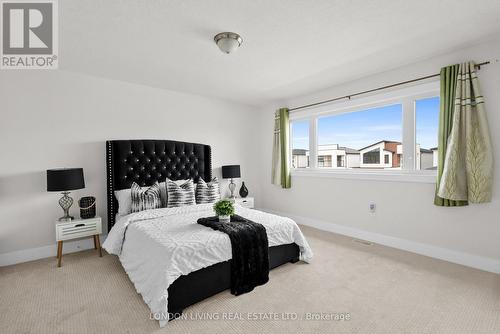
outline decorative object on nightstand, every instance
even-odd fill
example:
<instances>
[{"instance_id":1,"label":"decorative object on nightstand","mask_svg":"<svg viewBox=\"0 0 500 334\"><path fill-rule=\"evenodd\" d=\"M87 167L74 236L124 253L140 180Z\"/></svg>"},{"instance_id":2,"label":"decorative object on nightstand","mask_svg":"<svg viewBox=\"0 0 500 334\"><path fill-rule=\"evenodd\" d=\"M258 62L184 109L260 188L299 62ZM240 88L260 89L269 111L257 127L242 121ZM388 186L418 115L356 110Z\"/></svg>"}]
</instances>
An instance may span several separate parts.
<instances>
[{"instance_id":1,"label":"decorative object on nightstand","mask_svg":"<svg viewBox=\"0 0 500 334\"><path fill-rule=\"evenodd\" d=\"M56 222L56 239L58 243L57 255L58 267L61 267L63 245L63 241L80 238L93 236L95 249L99 250L99 256L102 257L102 252L99 235L102 233L102 222L100 217L96 217L91 219L77 219L70 222Z\"/></svg>"},{"instance_id":2,"label":"decorative object on nightstand","mask_svg":"<svg viewBox=\"0 0 500 334\"><path fill-rule=\"evenodd\" d=\"M252 197L247 197L245 198L237 198L235 199L235 203L246 208L254 209L254 198Z\"/></svg>"},{"instance_id":3,"label":"decorative object on nightstand","mask_svg":"<svg viewBox=\"0 0 500 334\"><path fill-rule=\"evenodd\" d=\"M240 196L243 198L247 197L249 193L244 181L243 181L239 191Z\"/></svg>"},{"instance_id":4,"label":"decorative object on nightstand","mask_svg":"<svg viewBox=\"0 0 500 334\"><path fill-rule=\"evenodd\" d=\"M232 201L227 199L223 199L216 202L213 207L216 215L218 216L219 220L219 222L224 223L229 223L232 215L234 214L234 206Z\"/></svg>"},{"instance_id":5,"label":"decorative object on nightstand","mask_svg":"<svg viewBox=\"0 0 500 334\"><path fill-rule=\"evenodd\" d=\"M225 165L227 166L222 166L222 177L225 179L230 179L230 181L229 188L231 193L230 198L230 199L234 201L235 197L234 192L236 185L233 181L234 178L240 178L241 176L240 169L240 165Z\"/></svg>"},{"instance_id":6,"label":"decorative object on nightstand","mask_svg":"<svg viewBox=\"0 0 500 334\"><path fill-rule=\"evenodd\" d=\"M51 169L46 171L47 175L47 191L51 192L55 191L62 192L63 195L59 201L59 203L64 212L64 216L58 219L60 221L70 221L75 218L69 215L69 210L73 203L73 199L69 195L71 190L75 190L85 188L84 177L82 168L66 168L64 169Z\"/></svg>"},{"instance_id":7,"label":"decorative object on nightstand","mask_svg":"<svg viewBox=\"0 0 500 334\"><path fill-rule=\"evenodd\" d=\"M80 218L83 219L87 219L94 218L96 215L96 201L95 197L91 196L86 196L88 197L82 197L78 202L80 209Z\"/></svg>"}]
</instances>

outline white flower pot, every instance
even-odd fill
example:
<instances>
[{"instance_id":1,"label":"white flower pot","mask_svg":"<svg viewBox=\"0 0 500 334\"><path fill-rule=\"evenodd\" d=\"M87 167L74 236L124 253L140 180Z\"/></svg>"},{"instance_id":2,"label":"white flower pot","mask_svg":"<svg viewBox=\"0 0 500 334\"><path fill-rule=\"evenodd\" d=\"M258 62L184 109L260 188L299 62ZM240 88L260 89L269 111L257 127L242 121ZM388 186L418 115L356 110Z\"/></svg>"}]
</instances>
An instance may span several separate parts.
<instances>
[{"instance_id":1,"label":"white flower pot","mask_svg":"<svg viewBox=\"0 0 500 334\"><path fill-rule=\"evenodd\" d=\"M229 223L230 221L230 215L220 215L219 217L218 215L219 221L219 222L224 223Z\"/></svg>"}]
</instances>

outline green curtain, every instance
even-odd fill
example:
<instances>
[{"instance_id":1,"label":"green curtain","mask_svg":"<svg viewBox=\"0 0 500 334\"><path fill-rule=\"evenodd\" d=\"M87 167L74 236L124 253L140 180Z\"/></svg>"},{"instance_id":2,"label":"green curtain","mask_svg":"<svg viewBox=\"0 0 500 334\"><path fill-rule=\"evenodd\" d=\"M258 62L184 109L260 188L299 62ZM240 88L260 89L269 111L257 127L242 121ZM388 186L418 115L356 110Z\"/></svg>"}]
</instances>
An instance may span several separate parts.
<instances>
[{"instance_id":1,"label":"green curtain","mask_svg":"<svg viewBox=\"0 0 500 334\"><path fill-rule=\"evenodd\" d=\"M436 192L434 202L436 206L461 206L468 205L468 201L456 201L442 198L438 196L438 192L443 172L448 141L451 131L454 111L455 91L459 70L459 64L454 65L442 68L440 72L440 111L439 118L438 141L438 172L436 186Z\"/></svg>"},{"instance_id":2,"label":"green curtain","mask_svg":"<svg viewBox=\"0 0 500 334\"><path fill-rule=\"evenodd\" d=\"M439 130L438 165L438 177L436 189L435 204L442 206L462 206L471 203L482 203L491 201L493 184L493 153L483 96L481 94L474 61L446 67L441 70L441 104Z\"/></svg>"},{"instance_id":3,"label":"green curtain","mask_svg":"<svg viewBox=\"0 0 500 334\"><path fill-rule=\"evenodd\" d=\"M491 201L493 185L493 152L485 107L484 98L481 94L474 61L460 64L455 92L454 108L451 131L448 140L443 170L438 191L439 197L457 201L467 201L471 203L483 203Z\"/></svg>"},{"instance_id":4,"label":"green curtain","mask_svg":"<svg viewBox=\"0 0 500 334\"><path fill-rule=\"evenodd\" d=\"M290 163L290 154L289 149L290 145L289 130L289 112L288 108L281 108L275 112L274 140L273 145L272 174L272 184L281 185L282 188L291 188Z\"/></svg>"}]
</instances>

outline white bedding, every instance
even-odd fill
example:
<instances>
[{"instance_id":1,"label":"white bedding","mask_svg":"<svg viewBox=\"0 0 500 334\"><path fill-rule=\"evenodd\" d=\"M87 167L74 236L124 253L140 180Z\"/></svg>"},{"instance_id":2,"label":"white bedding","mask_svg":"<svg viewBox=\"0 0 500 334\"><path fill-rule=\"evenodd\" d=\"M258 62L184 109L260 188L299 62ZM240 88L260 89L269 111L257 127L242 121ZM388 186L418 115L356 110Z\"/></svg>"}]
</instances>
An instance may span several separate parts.
<instances>
[{"instance_id":1,"label":"white bedding","mask_svg":"<svg viewBox=\"0 0 500 334\"><path fill-rule=\"evenodd\" d=\"M230 239L227 235L196 223L197 219L202 217L213 216L213 204L201 204L176 208L167 208L143 211L119 217L105 240L103 246L109 253L118 255L123 266L137 290L150 308L152 313L161 318L160 323L161 328L167 324L168 307L168 287L179 277L220 262L226 261L232 258ZM295 243L300 247L300 259L306 262L311 260L313 253L306 240L296 223L291 219L237 206L235 213L265 226L270 247L286 244Z\"/></svg>"}]
</instances>

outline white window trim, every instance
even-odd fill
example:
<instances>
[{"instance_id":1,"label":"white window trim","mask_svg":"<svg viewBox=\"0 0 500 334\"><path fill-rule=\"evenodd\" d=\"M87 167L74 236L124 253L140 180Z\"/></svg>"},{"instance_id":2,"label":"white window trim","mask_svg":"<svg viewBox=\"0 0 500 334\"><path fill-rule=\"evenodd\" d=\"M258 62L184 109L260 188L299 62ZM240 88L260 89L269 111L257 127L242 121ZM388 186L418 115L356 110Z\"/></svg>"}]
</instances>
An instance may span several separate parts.
<instances>
[{"instance_id":1,"label":"white window trim","mask_svg":"<svg viewBox=\"0 0 500 334\"><path fill-rule=\"evenodd\" d=\"M437 175L435 171L416 171L394 170L370 170L348 169L344 170L324 168L298 168L290 170L292 177L319 177L343 179L368 180L375 181L407 182L426 183L435 183Z\"/></svg>"},{"instance_id":2,"label":"white window trim","mask_svg":"<svg viewBox=\"0 0 500 334\"><path fill-rule=\"evenodd\" d=\"M437 170L429 171L415 170L416 122L415 102L417 100L439 96L439 80L372 95L304 109L290 114L290 121L309 120L309 168L291 168L291 174L295 177L326 177L343 179L406 182L429 183L436 183ZM317 168L317 146L318 138L317 134L318 118L375 108L393 104L402 104L402 134L403 156L403 170L370 170L348 169L343 170L322 168ZM289 144L292 146L292 139ZM408 147L413 149L406 149Z\"/></svg>"}]
</instances>

